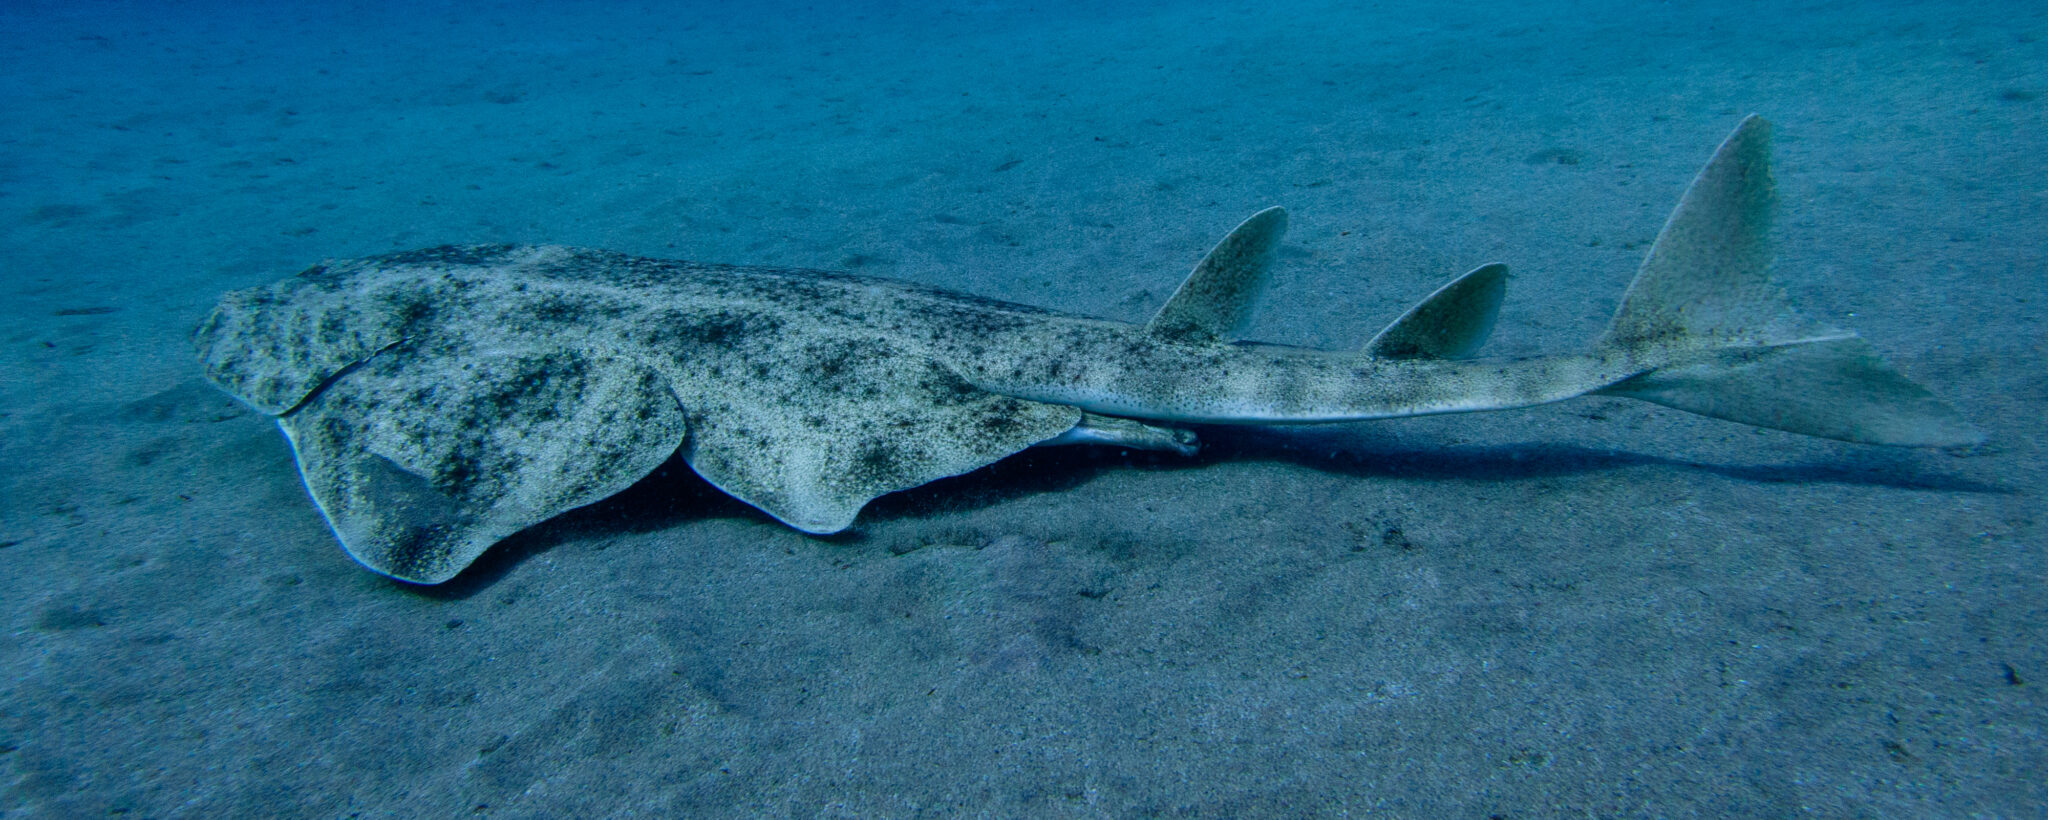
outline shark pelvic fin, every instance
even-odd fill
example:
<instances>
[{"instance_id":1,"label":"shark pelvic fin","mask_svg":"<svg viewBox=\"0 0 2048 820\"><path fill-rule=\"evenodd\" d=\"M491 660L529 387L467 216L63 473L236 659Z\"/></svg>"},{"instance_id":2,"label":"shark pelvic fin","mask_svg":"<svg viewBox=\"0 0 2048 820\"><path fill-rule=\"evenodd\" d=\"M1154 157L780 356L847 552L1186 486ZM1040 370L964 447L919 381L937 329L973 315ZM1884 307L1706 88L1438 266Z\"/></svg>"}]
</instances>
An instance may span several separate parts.
<instances>
[{"instance_id":1,"label":"shark pelvic fin","mask_svg":"<svg viewBox=\"0 0 2048 820\"><path fill-rule=\"evenodd\" d=\"M1287 227L1287 213L1277 205L1256 213L1232 230L1197 266L1145 327L1149 334L1178 341L1199 342L1225 342L1247 320L1254 302L1267 282L1271 259Z\"/></svg>"},{"instance_id":2,"label":"shark pelvic fin","mask_svg":"<svg viewBox=\"0 0 2048 820\"><path fill-rule=\"evenodd\" d=\"M1496 263L1477 268L1451 281L1417 304L1373 338L1364 348L1367 354L1377 358L1403 359L1456 358L1470 355L1483 345L1492 331L1505 291L1507 266Z\"/></svg>"}]
</instances>

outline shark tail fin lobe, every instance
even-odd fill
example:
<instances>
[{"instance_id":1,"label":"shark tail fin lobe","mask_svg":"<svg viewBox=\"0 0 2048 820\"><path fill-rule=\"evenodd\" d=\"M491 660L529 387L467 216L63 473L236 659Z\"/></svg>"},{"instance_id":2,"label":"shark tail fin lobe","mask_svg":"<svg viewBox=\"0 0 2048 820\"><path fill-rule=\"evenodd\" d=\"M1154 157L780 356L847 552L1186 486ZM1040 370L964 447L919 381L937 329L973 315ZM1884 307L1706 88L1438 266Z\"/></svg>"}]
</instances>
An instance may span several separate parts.
<instances>
[{"instance_id":1,"label":"shark tail fin lobe","mask_svg":"<svg viewBox=\"0 0 2048 820\"><path fill-rule=\"evenodd\" d=\"M1686 348L1698 350L1737 344L1774 344L1854 336L1800 315L1769 276L1773 253L1769 237L1776 201L1770 166L1769 122L1751 114L1727 138L1692 183L1653 244L1602 339L1604 345L1632 350Z\"/></svg>"},{"instance_id":2,"label":"shark tail fin lobe","mask_svg":"<svg viewBox=\"0 0 2048 820\"><path fill-rule=\"evenodd\" d=\"M1980 443L1984 436L1944 402L1885 363L1866 341L1854 336L1773 347L1729 348L1673 365L1653 369L1596 392L1600 394L1639 399L1706 416L1814 436L1870 444L1937 448Z\"/></svg>"},{"instance_id":3,"label":"shark tail fin lobe","mask_svg":"<svg viewBox=\"0 0 2048 820\"><path fill-rule=\"evenodd\" d=\"M1980 442L1982 435L1945 403L1886 364L1869 345L1855 334L1800 315L1769 276L1772 257L1769 235L1775 202L1769 164L1769 124L1753 114L1739 125L1696 178L1658 236L1598 347L1648 366L1645 371L1595 392L1640 399L1720 419L1838 440L1900 446L1950 446Z\"/></svg>"}]
</instances>

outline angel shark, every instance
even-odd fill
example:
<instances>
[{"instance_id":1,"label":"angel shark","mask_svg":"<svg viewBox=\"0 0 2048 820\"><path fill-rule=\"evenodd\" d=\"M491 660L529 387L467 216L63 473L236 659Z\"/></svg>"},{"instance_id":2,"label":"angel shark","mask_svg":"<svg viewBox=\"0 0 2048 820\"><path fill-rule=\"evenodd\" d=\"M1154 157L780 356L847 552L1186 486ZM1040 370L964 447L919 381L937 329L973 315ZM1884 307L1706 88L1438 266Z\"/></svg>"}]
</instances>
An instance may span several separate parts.
<instances>
[{"instance_id":1,"label":"angel shark","mask_svg":"<svg viewBox=\"0 0 2048 820\"><path fill-rule=\"evenodd\" d=\"M311 495L345 549L368 569L411 583L442 583L509 534L625 489L677 453L708 482L796 529L821 534L845 530L870 499L990 464L1033 445L1098 442L1192 453L1196 439L1181 424L1302 424L1527 407L1590 394L1628 397L1741 423L1854 442L1927 447L1974 443L1980 435L1948 406L1885 364L1857 335L1798 314L1768 277L1773 196L1767 122L1750 116L1724 142L1669 217L1606 331L1581 352L1530 358L1472 358L1489 333L1504 291L1506 267L1490 264L1455 278L1354 352L1235 342L1286 226L1279 207L1255 214L1222 239L1146 325L1083 317L879 279L805 270L701 264L554 246L450 246L319 265L276 284L228 293L194 334L210 380L280 423Z\"/></svg>"}]
</instances>

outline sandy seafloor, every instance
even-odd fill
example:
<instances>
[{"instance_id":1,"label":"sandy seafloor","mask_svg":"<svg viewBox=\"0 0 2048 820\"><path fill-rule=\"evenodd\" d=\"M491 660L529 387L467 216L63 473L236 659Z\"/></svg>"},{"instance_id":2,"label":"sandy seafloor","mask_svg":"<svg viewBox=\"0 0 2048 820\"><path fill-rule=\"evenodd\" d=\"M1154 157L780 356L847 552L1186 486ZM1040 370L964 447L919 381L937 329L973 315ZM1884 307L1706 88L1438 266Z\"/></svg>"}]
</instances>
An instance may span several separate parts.
<instances>
[{"instance_id":1,"label":"sandy seafloor","mask_svg":"<svg viewBox=\"0 0 2048 820\"><path fill-rule=\"evenodd\" d=\"M0 6L0 474L0 817L290 817L2037 816L2048 808L2043 314L2048 314L2048 7L2035 3L1029 3L905 4L341 3L214 5L13 0ZM522 532L444 588L412 588L358 569L330 538L273 424L205 384L186 335L223 291L272 281L317 261L451 242L550 242L711 261L844 269L1141 322L1219 235L1260 206L1289 206L1294 227L1251 337L1350 348L1452 274L1495 260L1517 271L1491 353L1571 350L1598 331L1667 211L1717 142L1749 111L1777 123L1781 280L1806 310L1850 326L1988 431L1986 445L1947 451L1888 450L1763 431L1611 398L1530 410L1280 431L1208 428L1198 458L1045 450L873 503L846 536L809 538L717 493L676 463L619 497Z\"/></svg>"}]
</instances>

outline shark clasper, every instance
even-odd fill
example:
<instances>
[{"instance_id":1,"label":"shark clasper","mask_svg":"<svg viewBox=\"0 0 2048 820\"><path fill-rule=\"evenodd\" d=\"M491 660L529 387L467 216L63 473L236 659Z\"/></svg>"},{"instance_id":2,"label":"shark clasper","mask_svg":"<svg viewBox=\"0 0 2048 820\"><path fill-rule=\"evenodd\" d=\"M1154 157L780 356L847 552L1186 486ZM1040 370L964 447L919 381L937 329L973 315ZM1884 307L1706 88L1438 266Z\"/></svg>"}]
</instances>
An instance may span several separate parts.
<instances>
[{"instance_id":1,"label":"shark clasper","mask_svg":"<svg viewBox=\"0 0 2048 820\"><path fill-rule=\"evenodd\" d=\"M1876 445L1943 446L1977 441L1979 434L1946 405L1884 363L1856 334L1798 314L1768 278L1773 197L1766 122L1751 116L1722 145L1669 218L1605 333L1583 351L1533 358L1473 358L1490 331L1505 286L1506 267L1488 264L1447 283L1357 351L1323 351L1240 342L1231 335L1249 314L1287 220L1278 207L1254 215L1226 236L1146 325L1081 317L886 280L803 270L689 263L554 246L451 246L320 265L272 285L229 293L195 333L210 379L281 424L312 497L348 553L371 570L413 583L445 582L506 535L621 491L678 453L709 483L805 533L839 532L875 497L979 468L1034 445L1097 442L1192 453L1196 440L1181 424L1300 424L1525 407L1591 394L1629 397L1741 423Z\"/></svg>"}]
</instances>

